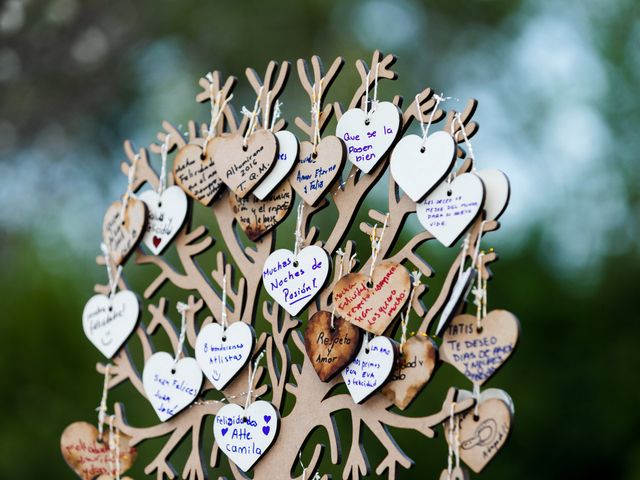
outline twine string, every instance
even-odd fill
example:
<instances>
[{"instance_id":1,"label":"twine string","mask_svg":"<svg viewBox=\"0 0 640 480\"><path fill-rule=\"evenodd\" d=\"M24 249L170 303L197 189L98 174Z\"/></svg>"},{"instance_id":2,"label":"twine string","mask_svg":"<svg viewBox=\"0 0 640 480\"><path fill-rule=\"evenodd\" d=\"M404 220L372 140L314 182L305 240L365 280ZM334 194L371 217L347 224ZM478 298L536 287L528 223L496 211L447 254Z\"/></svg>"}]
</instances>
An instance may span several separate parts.
<instances>
[{"instance_id":1,"label":"twine string","mask_svg":"<svg viewBox=\"0 0 640 480\"><path fill-rule=\"evenodd\" d=\"M253 364L251 372L249 376L248 385L245 404L244 409L247 410L250 404L253 391L253 386L259 363L264 355L265 351L261 351Z\"/></svg>"},{"instance_id":2,"label":"twine string","mask_svg":"<svg viewBox=\"0 0 640 480\"><path fill-rule=\"evenodd\" d=\"M246 148L248 144L248 139L253 133L256 127L257 123L257 119L260 112L260 102L264 86L260 88L252 111L250 111L243 106L242 109L242 114L249 117L249 124L245 133L243 140L243 148Z\"/></svg>"},{"instance_id":3,"label":"twine string","mask_svg":"<svg viewBox=\"0 0 640 480\"><path fill-rule=\"evenodd\" d=\"M162 195L163 192L166 188L166 167L168 152L168 146L170 139L171 135L167 134L163 143L161 147L161 168L157 191L158 195Z\"/></svg>"},{"instance_id":4,"label":"twine string","mask_svg":"<svg viewBox=\"0 0 640 480\"><path fill-rule=\"evenodd\" d=\"M122 269L122 265L117 266L115 277L113 274L111 263L111 259L108 247L105 243L101 243L101 249L105 258L105 264L107 269L107 273L110 291L109 296L110 301L114 295L117 289L118 284L121 277Z\"/></svg>"},{"instance_id":5,"label":"twine string","mask_svg":"<svg viewBox=\"0 0 640 480\"><path fill-rule=\"evenodd\" d=\"M371 283L373 273L381 247L381 243L385 233L387 227L389 216L388 212L385 217L385 218L379 239L376 234L377 224L372 228L372 232L370 236L371 242L371 262L369 272L369 283Z\"/></svg>"},{"instance_id":6,"label":"twine string","mask_svg":"<svg viewBox=\"0 0 640 480\"><path fill-rule=\"evenodd\" d=\"M421 285L421 273L416 270L411 273L413 279L412 288L409 299L406 311L402 314L401 319L401 329L402 333L401 337L400 352L402 353L403 348L407 338L407 330L408 322L413 303L415 296L417 288Z\"/></svg>"},{"instance_id":7,"label":"twine string","mask_svg":"<svg viewBox=\"0 0 640 480\"><path fill-rule=\"evenodd\" d=\"M316 91L316 85L314 84L312 91L312 106L311 110L312 118L312 122L314 127L312 144L313 142L313 156L317 155L317 148L320 141L320 129L321 105L323 82L323 78L321 78L317 85L317 94Z\"/></svg>"},{"instance_id":8,"label":"twine string","mask_svg":"<svg viewBox=\"0 0 640 480\"><path fill-rule=\"evenodd\" d=\"M176 306L177 311L181 314L181 327L179 336L178 343L175 353L173 367L174 370L179 358L183 348L186 335L186 313L191 307L187 304L182 302L178 302Z\"/></svg>"},{"instance_id":9,"label":"twine string","mask_svg":"<svg viewBox=\"0 0 640 480\"><path fill-rule=\"evenodd\" d=\"M128 170L128 178L127 189L122 202L121 206L120 215L121 221L124 226L125 222L125 216L128 205L130 198L134 195L133 190L133 184L135 179L136 173L137 164L140 157L140 153L136 153L132 162Z\"/></svg>"},{"instance_id":10,"label":"twine string","mask_svg":"<svg viewBox=\"0 0 640 480\"><path fill-rule=\"evenodd\" d=\"M294 250L294 256L296 259L300 251L304 242L304 239L302 233L302 226L304 207L304 202L301 202L298 207L297 214L296 228L294 233L295 237Z\"/></svg>"},{"instance_id":11,"label":"twine string","mask_svg":"<svg viewBox=\"0 0 640 480\"><path fill-rule=\"evenodd\" d=\"M104 429L104 425L107 409L108 387L109 382L110 378L110 372L111 364L107 364L105 367L105 371L103 384L103 388L100 403L96 410L97 410L98 414L98 435L99 441L103 441L102 440Z\"/></svg>"}]
</instances>

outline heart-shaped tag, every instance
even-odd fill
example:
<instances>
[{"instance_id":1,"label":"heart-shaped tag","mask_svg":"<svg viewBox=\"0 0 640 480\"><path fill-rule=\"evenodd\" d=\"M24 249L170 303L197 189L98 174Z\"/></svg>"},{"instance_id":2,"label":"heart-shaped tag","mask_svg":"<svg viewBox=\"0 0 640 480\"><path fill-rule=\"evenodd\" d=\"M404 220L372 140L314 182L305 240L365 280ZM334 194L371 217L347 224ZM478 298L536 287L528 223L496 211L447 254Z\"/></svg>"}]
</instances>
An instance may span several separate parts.
<instances>
[{"instance_id":1,"label":"heart-shaped tag","mask_svg":"<svg viewBox=\"0 0 640 480\"><path fill-rule=\"evenodd\" d=\"M293 170L289 178L291 185L307 204L314 205L320 200L338 177L344 164L345 148L343 142L335 136L326 136L319 142L317 149L317 155L313 157L313 143L305 141L300 144L299 162Z\"/></svg>"},{"instance_id":2,"label":"heart-shaped tag","mask_svg":"<svg viewBox=\"0 0 640 480\"><path fill-rule=\"evenodd\" d=\"M161 254L178 232L182 226L186 217L188 206L188 200L183 190L176 186L171 186L164 190L160 196L155 190L147 190L139 194L138 198L146 204L148 211L148 218L146 232L143 238L143 242L155 256Z\"/></svg>"},{"instance_id":3,"label":"heart-shaped tag","mask_svg":"<svg viewBox=\"0 0 640 480\"><path fill-rule=\"evenodd\" d=\"M253 193L258 199L262 200L280 184L290 172L293 167L298 156L299 148L298 141L294 134L285 130L274 133L278 143L278 156L273 168L263 179L255 189Z\"/></svg>"},{"instance_id":4,"label":"heart-shaped tag","mask_svg":"<svg viewBox=\"0 0 640 480\"><path fill-rule=\"evenodd\" d=\"M258 200L254 195L249 195L242 199L230 191L229 201L237 221L240 226L250 240L257 241L258 239L285 219L290 212L294 202L294 194L291 186L288 182L284 182L262 201Z\"/></svg>"},{"instance_id":5,"label":"heart-shaped tag","mask_svg":"<svg viewBox=\"0 0 640 480\"><path fill-rule=\"evenodd\" d=\"M484 209L486 213L485 220L496 220L502 215L508 204L510 197L510 185L508 177L501 171L497 169L486 169L475 172L483 182L485 189Z\"/></svg>"},{"instance_id":6,"label":"heart-shaped tag","mask_svg":"<svg viewBox=\"0 0 640 480\"><path fill-rule=\"evenodd\" d=\"M407 135L402 138L395 147L391 155L390 170L395 181L414 202L418 202L422 198L444 179L453 166L456 152L456 144L453 138L448 132L439 131L428 136L424 144L421 136L415 135Z\"/></svg>"},{"instance_id":7,"label":"heart-shaped tag","mask_svg":"<svg viewBox=\"0 0 640 480\"><path fill-rule=\"evenodd\" d=\"M399 408L403 411L413 401L426 385L431 377L436 365L437 347L430 338L420 335L415 335L407 340L401 348L401 357L388 381L381 392Z\"/></svg>"},{"instance_id":8,"label":"heart-shaped tag","mask_svg":"<svg viewBox=\"0 0 640 480\"><path fill-rule=\"evenodd\" d=\"M105 357L110 358L116 353L125 342L136 326L140 310L138 299L134 293L128 290L123 290L113 295L111 299L104 295L99 294L91 297L84 307L82 318L84 333L91 342Z\"/></svg>"},{"instance_id":9,"label":"heart-shaped tag","mask_svg":"<svg viewBox=\"0 0 640 480\"><path fill-rule=\"evenodd\" d=\"M336 304L336 311L348 321L361 328L377 335L381 335L398 314L407 300L411 287L410 275L406 268L399 264L387 261L381 263L374 269L370 287L368 276L362 273L351 273L342 277L335 285L333 289L333 298Z\"/></svg>"},{"instance_id":10,"label":"heart-shaped tag","mask_svg":"<svg viewBox=\"0 0 640 480\"><path fill-rule=\"evenodd\" d=\"M62 455L69 466L82 480L92 480L102 475L108 475L108 478L114 478L115 462L115 453L110 451L108 439L110 434L105 430L101 439L95 426L86 422L74 422L65 428L60 441ZM119 473L122 474L132 467L137 455L136 449L130 446L130 437L120 432L119 437Z\"/></svg>"},{"instance_id":11,"label":"heart-shaped tag","mask_svg":"<svg viewBox=\"0 0 640 480\"><path fill-rule=\"evenodd\" d=\"M480 211L484 200L484 187L479 177L472 173L466 173L457 176L451 183L445 181L439 184L422 202L417 204L416 210L419 221L428 231L446 247L453 245L467 229Z\"/></svg>"},{"instance_id":12,"label":"heart-shaped tag","mask_svg":"<svg viewBox=\"0 0 640 480\"><path fill-rule=\"evenodd\" d=\"M318 311L308 320L304 335L306 352L319 378L324 382L328 381L332 378L347 365L352 362L360 348L361 330L337 315L334 315L333 326L331 321L332 313L324 311Z\"/></svg>"},{"instance_id":13,"label":"heart-shaped tag","mask_svg":"<svg viewBox=\"0 0 640 480\"><path fill-rule=\"evenodd\" d=\"M366 399L376 391L382 387L389 377L396 362L396 347L395 342L386 337L378 336L369 341L368 344L364 342L354 360L342 371L342 375L349 392L355 403L360 403Z\"/></svg>"},{"instance_id":14,"label":"heart-shaped tag","mask_svg":"<svg viewBox=\"0 0 640 480\"><path fill-rule=\"evenodd\" d=\"M361 108L353 108L344 113L338 122L335 135L345 142L348 160L365 173L369 173L384 156L397 138L402 114L395 104L389 102L379 102L369 113L368 117Z\"/></svg>"},{"instance_id":15,"label":"heart-shaped tag","mask_svg":"<svg viewBox=\"0 0 640 480\"><path fill-rule=\"evenodd\" d=\"M174 178L177 184L190 196L205 206L209 206L213 201L223 184L217 171L212 155L216 147L214 139L208 142L207 151L203 159L202 148L197 145L189 144L180 149L177 153L174 160Z\"/></svg>"},{"instance_id":16,"label":"heart-shaped tag","mask_svg":"<svg viewBox=\"0 0 640 480\"><path fill-rule=\"evenodd\" d=\"M146 395L161 421L166 421L193 402L200 390L203 379L203 374L194 358L184 357L174 364L174 359L168 352L159 352L154 354L147 360L143 372L143 384Z\"/></svg>"},{"instance_id":17,"label":"heart-shaped tag","mask_svg":"<svg viewBox=\"0 0 640 480\"><path fill-rule=\"evenodd\" d=\"M291 315L296 316L311 301L323 286L329 272L330 261L328 255L324 249L318 246L309 246L300 250L296 258L290 250L280 249L271 253L264 264L262 276L265 288L272 298Z\"/></svg>"},{"instance_id":18,"label":"heart-shaped tag","mask_svg":"<svg viewBox=\"0 0 640 480\"><path fill-rule=\"evenodd\" d=\"M246 364L250 358L255 339L253 328L244 322L235 322L225 330L218 323L211 323L202 328L197 336L195 348L195 357L201 369L217 390L221 390L229 383Z\"/></svg>"},{"instance_id":19,"label":"heart-shaped tag","mask_svg":"<svg viewBox=\"0 0 640 480\"><path fill-rule=\"evenodd\" d=\"M457 311L460 304L465 301L476 279L478 271L473 267L469 267L457 278L448 300L443 309L436 330L436 335L440 336L445 327L447 326Z\"/></svg>"},{"instance_id":20,"label":"heart-shaped tag","mask_svg":"<svg viewBox=\"0 0 640 480\"><path fill-rule=\"evenodd\" d=\"M125 211L124 220L121 216L121 202L119 201L112 203L105 213L102 231L103 241L107 246L110 257L117 265L122 265L127 259L142 238L145 228L147 216L146 207L142 201L133 198L129 198Z\"/></svg>"},{"instance_id":21,"label":"heart-shaped tag","mask_svg":"<svg viewBox=\"0 0 640 480\"><path fill-rule=\"evenodd\" d=\"M212 155L221 179L236 195L243 198L255 188L269 172L275 164L278 151L278 145L275 135L269 130L261 129L250 135L245 146L243 136L238 134L225 134L214 139L215 147Z\"/></svg>"},{"instance_id":22,"label":"heart-shaped tag","mask_svg":"<svg viewBox=\"0 0 640 480\"><path fill-rule=\"evenodd\" d=\"M259 400L254 402L245 410L242 406L235 404L229 404L221 407L214 419L214 437L222 452L243 471L247 471L263 456L274 441L278 432L280 418L278 412L269 402Z\"/></svg>"},{"instance_id":23,"label":"heart-shaped tag","mask_svg":"<svg viewBox=\"0 0 640 480\"><path fill-rule=\"evenodd\" d=\"M443 340L440 350L442 360L452 365L475 384L481 385L491 377L507 360L516 346L519 333L519 322L513 314L505 310L493 310L482 320L481 331L477 331L477 320L475 316L466 314L455 317L446 328L443 336Z\"/></svg>"},{"instance_id":24,"label":"heart-shaped tag","mask_svg":"<svg viewBox=\"0 0 640 480\"><path fill-rule=\"evenodd\" d=\"M466 470L459 466L454 466L450 474L448 469L444 469L441 473L439 480L469 480L469 475Z\"/></svg>"}]
</instances>

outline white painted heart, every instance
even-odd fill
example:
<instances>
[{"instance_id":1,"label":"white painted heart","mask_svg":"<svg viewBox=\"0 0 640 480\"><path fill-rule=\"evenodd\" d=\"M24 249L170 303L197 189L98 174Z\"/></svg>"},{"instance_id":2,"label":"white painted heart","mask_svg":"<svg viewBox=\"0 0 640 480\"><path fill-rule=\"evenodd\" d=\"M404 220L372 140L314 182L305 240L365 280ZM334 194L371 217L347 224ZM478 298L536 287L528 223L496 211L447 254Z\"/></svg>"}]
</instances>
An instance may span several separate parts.
<instances>
[{"instance_id":1,"label":"white painted heart","mask_svg":"<svg viewBox=\"0 0 640 480\"><path fill-rule=\"evenodd\" d=\"M298 142L294 134L285 130L274 133L278 142L278 154L275 164L273 168L254 190L253 193L258 199L262 200L274 190L289 173L293 167L298 156L299 146Z\"/></svg>"},{"instance_id":2,"label":"white painted heart","mask_svg":"<svg viewBox=\"0 0 640 480\"><path fill-rule=\"evenodd\" d=\"M241 406L234 404L225 405L219 410L214 420L214 437L222 452L243 471L248 471L266 452L277 436L279 424L279 412L268 402L259 400L252 403L246 410Z\"/></svg>"},{"instance_id":3,"label":"white painted heart","mask_svg":"<svg viewBox=\"0 0 640 480\"><path fill-rule=\"evenodd\" d=\"M347 149L347 158L361 170L366 173L370 172L383 157L392 145L397 137L399 132L401 112L392 102L379 102L375 108L369 114L368 122L364 111L359 108L353 108L344 113L338 122L335 135L345 142Z\"/></svg>"},{"instance_id":4,"label":"white painted heart","mask_svg":"<svg viewBox=\"0 0 640 480\"><path fill-rule=\"evenodd\" d=\"M197 337L195 347L195 357L201 369L217 390L221 390L228 384L245 365L249 359L253 348L254 340L254 333L251 326L243 322L235 322L225 330L218 323L211 323L202 328Z\"/></svg>"},{"instance_id":5,"label":"white painted heart","mask_svg":"<svg viewBox=\"0 0 640 480\"><path fill-rule=\"evenodd\" d=\"M469 267L457 278L449 298L442 311L436 330L435 334L439 336L453 317L461 301L466 300L478 273L476 269L472 267Z\"/></svg>"},{"instance_id":6,"label":"white painted heart","mask_svg":"<svg viewBox=\"0 0 640 480\"><path fill-rule=\"evenodd\" d=\"M116 353L125 342L136 326L140 310L138 299L134 293L128 290L124 290L115 294L111 299L107 296L99 294L91 297L84 307L82 318L84 333L91 342L105 357L110 358Z\"/></svg>"},{"instance_id":7,"label":"white painted heart","mask_svg":"<svg viewBox=\"0 0 640 480\"><path fill-rule=\"evenodd\" d=\"M265 288L271 297L291 315L297 315L310 302L323 286L329 272L329 257L325 250L318 246L309 246L301 249L296 258L291 250L283 249L277 250L270 254L264 265L262 275Z\"/></svg>"},{"instance_id":8,"label":"white painted heart","mask_svg":"<svg viewBox=\"0 0 640 480\"><path fill-rule=\"evenodd\" d=\"M472 173L465 173L457 176L451 183L445 181L441 183L421 202L417 204L416 210L419 221L429 232L445 246L450 248L466 230L479 213L484 201L484 187L479 177Z\"/></svg>"},{"instance_id":9,"label":"white painted heart","mask_svg":"<svg viewBox=\"0 0 640 480\"><path fill-rule=\"evenodd\" d=\"M390 171L395 181L400 187L413 201L417 202L433 189L450 171L454 164L456 149L455 141L449 133L444 131L439 131L428 136L424 142L421 136L415 135L408 135L402 138L394 148L390 161Z\"/></svg>"},{"instance_id":10,"label":"white painted heart","mask_svg":"<svg viewBox=\"0 0 640 480\"><path fill-rule=\"evenodd\" d=\"M396 349L394 344L389 338L382 336L378 336L368 342L364 342L356 358L342 371L342 375L349 392L356 403L360 403L382 387L389 377L395 364L396 356Z\"/></svg>"},{"instance_id":11,"label":"white painted heart","mask_svg":"<svg viewBox=\"0 0 640 480\"><path fill-rule=\"evenodd\" d=\"M190 357L185 357L179 360L175 365L173 356L166 352L159 352L152 355L145 364L143 372L143 384L146 395L161 421L166 421L193 402L200 390L203 379L203 374L195 359Z\"/></svg>"},{"instance_id":12,"label":"white painted heart","mask_svg":"<svg viewBox=\"0 0 640 480\"><path fill-rule=\"evenodd\" d=\"M510 197L510 185L508 177L501 171L497 169L486 169L475 172L483 182L485 189L484 209L486 213L485 220L495 220L499 218L507 207Z\"/></svg>"},{"instance_id":13,"label":"white painted heart","mask_svg":"<svg viewBox=\"0 0 640 480\"><path fill-rule=\"evenodd\" d=\"M188 206L187 196L181 188L177 186L171 186L163 191L160 196L155 190L147 190L138 195L138 198L142 200L147 205L148 213L148 218L146 232L143 238L143 242L154 255L158 255L162 253L181 228L186 217Z\"/></svg>"}]
</instances>

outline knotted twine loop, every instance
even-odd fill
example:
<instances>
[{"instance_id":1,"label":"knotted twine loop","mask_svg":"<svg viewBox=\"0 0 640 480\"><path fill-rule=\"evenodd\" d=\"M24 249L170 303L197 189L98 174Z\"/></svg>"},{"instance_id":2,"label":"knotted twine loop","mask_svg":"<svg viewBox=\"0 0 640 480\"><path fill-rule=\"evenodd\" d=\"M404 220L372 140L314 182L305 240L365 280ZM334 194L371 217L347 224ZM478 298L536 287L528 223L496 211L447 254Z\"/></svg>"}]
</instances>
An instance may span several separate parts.
<instances>
[{"instance_id":1,"label":"knotted twine loop","mask_svg":"<svg viewBox=\"0 0 640 480\"><path fill-rule=\"evenodd\" d=\"M171 135L167 134L164 142L161 147L161 168L159 180L158 185L157 193L161 196L163 192L166 188L166 167L168 151L168 146L170 139Z\"/></svg>"},{"instance_id":2,"label":"knotted twine loop","mask_svg":"<svg viewBox=\"0 0 640 480\"><path fill-rule=\"evenodd\" d=\"M376 235L377 225L376 223L372 229L372 232L370 236L371 242L371 262L369 272L369 283L371 283L373 271L375 267L380 249L382 240L384 236L387 226L389 217L389 213L387 213L384 222L382 230L379 239Z\"/></svg>"},{"instance_id":3,"label":"knotted twine loop","mask_svg":"<svg viewBox=\"0 0 640 480\"><path fill-rule=\"evenodd\" d=\"M459 446L460 442L459 437L459 420L455 414L456 401L451 404L449 420L449 436L448 459L447 465L448 479L451 480L453 469L453 461L455 456L455 465L458 469L460 465Z\"/></svg>"},{"instance_id":4,"label":"knotted twine loop","mask_svg":"<svg viewBox=\"0 0 640 480\"><path fill-rule=\"evenodd\" d=\"M312 120L314 127L312 143L313 143L313 152L314 159L317 154L317 148L320 141L320 127L321 109L321 105L323 82L323 78L321 78L318 84L316 94L316 85L314 84L312 91L312 106L311 108Z\"/></svg>"},{"instance_id":5,"label":"knotted twine loop","mask_svg":"<svg viewBox=\"0 0 640 480\"><path fill-rule=\"evenodd\" d=\"M451 99L453 97L445 97L443 93L439 94L434 94L434 98L436 102L435 105L431 111L426 126L425 125L420 102L419 95L418 93L415 97L415 101L420 123L422 133L422 137L421 152L423 153L425 148L426 140L428 135L429 129L433 121L434 116L437 110L440 103Z\"/></svg>"},{"instance_id":6,"label":"knotted twine loop","mask_svg":"<svg viewBox=\"0 0 640 480\"><path fill-rule=\"evenodd\" d=\"M401 329L402 333L401 337L400 350L401 354L403 352L403 348L407 338L407 329L409 317L411 311L417 288L421 285L420 279L422 274L416 270L411 273L413 279L412 288L409 299L406 311L402 314L401 319Z\"/></svg>"},{"instance_id":7,"label":"knotted twine loop","mask_svg":"<svg viewBox=\"0 0 640 480\"><path fill-rule=\"evenodd\" d=\"M172 370L174 370L177 363L178 363L180 355L182 351L186 335L186 312L191 308L187 303L178 302L176 306L177 311L181 314L181 327L178 342L177 348L176 348Z\"/></svg>"},{"instance_id":8,"label":"knotted twine loop","mask_svg":"<svg viewBox=\"0 0 640 480\"><path fill-rule=\"evenodd\" d=\"M336 255L340 257L338 279L342 278L343 274L343 264L345 252L341 249L336 250ZM332 309L332 311L330 321L330 327L332 331L336 328L335 327L334 323L336 307L335 302Z\"/></svg>"},{"instance_id":9,"label":"knotted twine loop","mask_svg":"<svg viewBox=\"0 0 640 480\"><path fill-rule=\"evenodd\" d=\"M274 107L274 111L269 129L269 130L273 132L276 123L279 118L280 118L281 114L281 108L283 104L283 102L278 101L277 99Z\"/></svg>"},{"instance_id":10,"label":"knotted twine loop","mask_svg":"<svg viewBox=\"0 0 640 480\"><path fill-rule=\"evenodd\" d=\"M300 451L298 456L299 460L299 462L303 470L302 475L302 480L307 480L307 468L304 464L302 460L302 451ZM321 478L320 474L316 471L312 479L309 480L320 480Z\"/></svg>"},{"instance_id":11,"label":"knotted twine loop","mask_svg":"<svg viewBox=\"0 0 640 480\"><path fill-rule=\"evenodd\" d=\"M263 128L268 129L273 132L274 127L276 122L281 115L281 109L282 103L277 99L274 105L273 114L270 124L269 120L271 104L270 99L271 95L271 91L268 91L267 93L265 109L263 117Z\"/></svg>"},{"instance_id":12,"label":"knotted twine loop","mask_svg":"<svg viewBox=\"0 0 640 480\"><path fill-rule=\"evenodd\" d=\"M462 248L462 255L460 263L458 278L461 278L463 274L465 262L469 247L470 243L470 233L468 233L464 238L461 248Z\"/></svg>"},{"instance_id":13,"label":"knotted twine loop","mask_svg":"<svg viewBox=\"0 0 640 480\"><path fill-rule=\"evenodd\" d=\"M111 415L109 418L109 441L108 439L110 453L109 457L110 469L112 473L112 478L115 480L120 480L120 471L121 467L120 462L120 441L119 430L115 427L114 422L115 416Z\"/></svg>"},{"instance_id":14,"label":"knotted twine loop","mask_svg":"<svg viewBox=\"0 0 640 480\"><path fill-rule=\"evenodd\" d=\"M133 160L131 165L128 171L128 180L127 189L122 202L121 206L120 215L121 221L124 226L125 223L125 216L128 205L130 198L134 196L133 189L133 185L135 178L135 174L140 155L139 153L136 153Z\"/></svg>"},{"instance_id":15,"label":"knotted twine loop","mask_svg":"<svg viewBox=\"0 0 640 480\"><path fill-rule=\"evenodd\" d=\"M483 220L480 225L477 241L473 258L473 263L478 271L477 280L477 285L473 291L475 298L474 303L477 307L477 311L476 315L477 319L476 325L478 333L482 330L481 325L481 321L486 315L487 283L487 279L483 278L482 271L484 253L480 251L480 247L483 234L484 227L488 220Z\"/></svg>"},{"instance_id":16,"label":"knotted twine loop","mask_svg":"<svg viewBox=\"0 0 640 480\"><path fill-rule=\"evenodd\" d=\"M107 270L108 279L110 291L109 296L110 301L114 295L116 291L119 280L121 276L122 270L122 264L117 267L115 278L112 271L110 254L107 246L105 243L101 243L101 249L105 258L105 263Z\"/></svg>"},{"instance_id":17,"label":"knotted twine loop","mask_svg":"<svg viewBox=\"0 0 640 480\"><path fill-rule=\"evenodd\" d=\"M304 207L304 202L301 202L298 207L297 214L296 228L294 233L295 237L294 250L294 257L296 260L298 255L304 242L304 239L302 233L302 223Z\"/></svg>"},{"instance_id":18,"label":"knotted twine loop","mask_svg":"<svg viewBox=\"0 0 640 480\"><path fill-rule=\"evenodd\" d=\"M461 116L459 112L456 112L454 118L454 122L452 122L452 130L453 128L453 124L457 121L461 128L461 132L468 150L468 155L472 162L472 171L476 171L475 163L475 158L472 145L467 135L465 130L465 126L461 119ZM455 141L455 136L454 139Z\"/></svg>"},{"instance_id":19,"label":"knotted twine loop","mask_svg":"<svg viewBox=\"0 0 640 480\"><path fill-rule=\"evenodd\" d=\"M227 307L226 303L227 297L227 277L226 272L223 276L223 287L222 291L221 312L221 323L223 331L223 335L226 330L228 326L227 317Z\"/></svg>"},{"instance_id":20,"label":"knotted twine loop","mask_svg":"<svg viewBox=\"0 0 640 480\"><path fill-rule=\"evenodd\" d=\"M247 410L251 402L253 390L253 386L259 363L263 357L265 353L264 351L261 351L253 364L249 378L246 399L244 409Z\"/></svg>"},{"instance_id":21,"label":"knotted twine loop","mask_svg":"<svg viewBox=\"0 0 640 480\"><path fill-rule=\"evenodd\" d=\"M107 410L108 386L110 378L110 372L111 364L106 364L105 369L103 388L100 403L96 410L98 413L98 441L102 441L104 426L105 418Z\"/></svg>"},{"instance_id":22,"label":"knotted twine loop","mask_svg":"<svg viewBox=\"0 0 640 480\"><path fill-rule=\"evenodd\" d=\"M479 415L479 411L480 395L481 393L480 384L475 382L473 384L473 398L475 399L474 410L474 419L477 419Z\"/></svg>"},{"instance_id":23,"label":"knotted twine loop","mask_svg":"<svg viewBox=\"0 0 640 480\"><path fill-rule=\"evenodd\" d=\"M264 87L260 87L254 106L253 110L250 111L243 106L242 109L242 114L249 117L249 124L245 133L243 140L243 148L246 149L249 136L250 136L254 133L257 123L257 119L260 112L260 102L263 90Z\"/></svg>"},{"instance_id":24,"label":"knotted twine loop","mask_svg":"<svg viewBox=\"0 0 640 480\"><path fill-rule=\"evenodd\" d=\"M379 62L376 64L376 68L374 80L374 86L373 99L371 102L371 108L369 108L369 81L371 70L368 71L366 77L366 83L364 95L364 111L366 120L366 124L368 124L370 117L376 110L378 103L377 93L378 87L378 79L380 63Z\"/></svg>"},{"instance_id":25,"label":"knotted twine loop","mask_svg":"<svg viewBox=\"0 0 640 480\"><path fill-rule=\"evenodd\" d=\"M212 73L210 72L205 76L209 82L210 115L210 122L208 132L203 144L202 151L202 158L204 158L207 147L210 140L215 137L217 125L222 117L227 104L233 99L233 94L230 95L222 102L222 91L219 90L214 96L214 82Z\"/></svg>"}]
</instances>

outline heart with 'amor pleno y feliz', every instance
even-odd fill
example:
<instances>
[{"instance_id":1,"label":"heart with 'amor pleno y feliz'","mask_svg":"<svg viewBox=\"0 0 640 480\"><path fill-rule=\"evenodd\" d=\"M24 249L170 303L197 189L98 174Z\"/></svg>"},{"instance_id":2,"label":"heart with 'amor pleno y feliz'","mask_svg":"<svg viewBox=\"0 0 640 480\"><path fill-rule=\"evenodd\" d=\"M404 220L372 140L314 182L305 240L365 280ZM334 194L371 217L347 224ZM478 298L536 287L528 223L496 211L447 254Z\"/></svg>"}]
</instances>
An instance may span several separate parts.
<instances>
[{"instance_id":1,"label":"heart with 'amor pleno y feliz'","mask_svg":"<svg viewBox=\"0 0 640 480\"><path fill-rule=\"evenodd\" d=\"M175 181L189 196L206 206L211 204L223 185L215 165L212 154L216 147L215 142L209 140L206 152L203 154L202 148L199 145L189 144L181 148L175 156L173 172Z\"/></svg>"},{"instance_id":2,"label":"heart with 'amor pleno y feliz'","mask_svg":"<svg viewBox=\"0 0 640 480\"><path fill-rule=\"evenodd\" d=\"M147 212L146 205L140 200L133 198L129 198L124 213L124 220L121 215L122 203L118 201L111 204L104 216L102 232L103 240L108 249L111 260L117 265L122 265L127 259L141 240L144 233L147 219Z\"/></svg>"},{"instance_id":3,"label":"heart with 'amor pleno y feliz'","mask_svg":"<svg viewBox=\"0 0 640 480\"><path fill-rule=\"evenodd\" d=\"M394 341L384 336L377 336L368 342L364 342L354 360L341 372L347 388L355 403L361 403L382 387L391 374L397 358L397 347Z\"/></svg>"},{"instance_id":4,"label":"heart with 'amor pleno y feliz'","mask_svg":"<svg viewBox=\"0 0 640 480\"><path fill-rule=\"evenodd\" d=\"M143 238L144 245L155 255L161 254L167 247L183 225L186 218L188 207L188 200L183 190L176 186L171 186L163 191L160 196L155 190L146 190L137 197L146 204L148 212L148 218L146 232Z\"/></svg>"}]
</instances>

